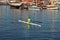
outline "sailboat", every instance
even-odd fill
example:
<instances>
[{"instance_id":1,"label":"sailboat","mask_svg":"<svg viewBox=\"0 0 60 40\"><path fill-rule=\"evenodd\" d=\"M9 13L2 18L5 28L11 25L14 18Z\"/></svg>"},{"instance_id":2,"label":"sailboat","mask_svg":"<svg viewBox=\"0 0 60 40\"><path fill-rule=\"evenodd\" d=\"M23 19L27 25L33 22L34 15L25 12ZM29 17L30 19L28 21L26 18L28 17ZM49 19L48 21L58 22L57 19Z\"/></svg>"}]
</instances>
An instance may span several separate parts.
<instances>
[{"instance_id":1,"label":"sailboat","mask_svg":"<svg viewBox=\"0 0 60 40\"><path fill-rule=\"evenodd\" d=\"M55 0L50 0L50 5L47 5L47 9L50 9L55 10L59 9L56 4L57 1Z\"/></svg>"}]
</instances>

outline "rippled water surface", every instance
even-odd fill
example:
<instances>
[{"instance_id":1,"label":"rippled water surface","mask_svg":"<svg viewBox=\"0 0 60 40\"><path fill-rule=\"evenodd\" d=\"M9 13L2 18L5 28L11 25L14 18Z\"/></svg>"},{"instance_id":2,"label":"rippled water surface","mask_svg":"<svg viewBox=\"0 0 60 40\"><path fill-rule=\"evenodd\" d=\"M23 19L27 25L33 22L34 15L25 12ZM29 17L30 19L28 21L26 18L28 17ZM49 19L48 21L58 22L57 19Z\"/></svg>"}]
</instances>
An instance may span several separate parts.
<instances>
[{"instance_id":1,"label":"rippled water surface","mask_svg":"<svg viewBox=\"0 0 60 40\"><path fill-rule=\"evenodd\" d=\"M8 6L0 6L0 40L60 40L60 10L23 10L17 9L13 9ZM42 27L36 26L31 25L30 28L31 29L28 29L28 25L17 21L19 20L28 21L26 20L30 17L31 18L31 22L38 24L42 25L40 26Z\"/></svg>"}]
</instances>

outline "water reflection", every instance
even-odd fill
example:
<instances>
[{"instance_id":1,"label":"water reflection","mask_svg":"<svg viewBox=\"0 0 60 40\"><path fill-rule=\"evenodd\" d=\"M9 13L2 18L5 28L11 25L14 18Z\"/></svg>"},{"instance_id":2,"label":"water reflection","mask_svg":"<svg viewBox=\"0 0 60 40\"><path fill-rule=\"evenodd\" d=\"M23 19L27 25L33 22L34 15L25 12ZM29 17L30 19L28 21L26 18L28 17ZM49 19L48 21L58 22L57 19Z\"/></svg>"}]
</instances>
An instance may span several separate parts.
<instances>
[{"instance_id":1,"label":"water reflection","mask_svg":"<svg viewBox=\"0 0 60 40\"><path fill-rule=\"evenodd\" d=\"M59 15L60 11L60 10L41 10L43 11L39 10L34 10L36 11L32 10L34 11L30 10L24 10L16 9L12 9L8 6L0 6L0 38L1 36L0 40L60 40L59 36L60 38L60 26L59 28L60 24L60 17L59 19L60 13ZM31 22L36 23L42 25L42 27L35 26L31 25L31 28L29 30L27 29L28 25L17 21L20 20L27 21L29 17L31 18Z\"/></svg>"}]
</instances>

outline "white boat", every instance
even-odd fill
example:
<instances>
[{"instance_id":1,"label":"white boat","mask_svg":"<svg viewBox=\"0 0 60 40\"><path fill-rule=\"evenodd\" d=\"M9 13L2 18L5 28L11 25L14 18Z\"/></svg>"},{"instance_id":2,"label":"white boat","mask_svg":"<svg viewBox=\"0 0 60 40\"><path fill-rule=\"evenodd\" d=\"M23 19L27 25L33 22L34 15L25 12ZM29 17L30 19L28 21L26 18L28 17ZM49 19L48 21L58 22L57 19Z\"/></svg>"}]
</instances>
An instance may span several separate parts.
<instances>
[{"instance_id":1,"label":"white boat","mask_svg":"<svg viewBox=\"0 0 60 40\"><path fill-rule=\"evenodd\" d=\"M47 9L55 10L59 9L57 5L55 4L57 4L57 0L50 0L51 4L49 5L47 5Z\"/></svg>"},{"instance_id":2,"label":"white boat","mask_svg":"<svg viewBox=\"0 0 60 40\"><path fill-rule=\"evenodd\" d=\"M60 2L57 2L58 5L60 5Z\"/></svg>"},{"instance_id":3,"label":"white boat","mask_svg":"<svg viewBox=\"0 0 60 40\"><path fill-rule=\"evenodd\" d=\"M34 8L38 6L32 6L30 7L34 7Z\"/></svg>"},{"instance_id":4,"label":"white boat","mask_svg":"<svg viewBox=\"0 0 60 40\"><path fill-rule=\"evenodd\" d=\"M24 8L28 9L28 7L27 2L12 2L11 0L8 4L12 7L18 8L21 7L21 9L25 9Z\"/></svg>"},{"instance_id":5,"label":"white boat","mask_svg":"<svg viewBox=\"0 0 60 40\"><path fill-rule=\"evenodd\" d=\"M22 2L10 1L7 3L12 7L14 7L19 8L22 4Z\"/></svg>"},{"instance_id":6,"label":"white boat","mask_svg":"<svg viewBox=\"0 0 60 40\"><path fill-rule=\"evenodd\" d=\"M31 10L41 10L39 9L28 9Z\"/></svg>"},{"instance_id":7,"label":"white boat","mask_svg":"<svg viewBox=\"0 0 60 40\"><path fill-rule=\"evenodd\" d=\"M12 2L8 4L11 6L19 6L23 3L16 2Z\"/></svg>"},{"instance_id":8,"label":"white boat","mask_svg":"<svg viewBox=\"0 0 60 40\"><path fill-rule=\"evenodd\" d=\"M55 5L47 5L47 9L55 10L60 9Z\"/></svg>"},{"instance_id":9,"label":"white boat","mask_svg":"<svg viewBox=\"0 0 60 40\"><path fill-rule=\"evenodd\" d=\"M34 6L30 6L28 7L29 9L30 10L40 10L39 7L32 5Z\"/></svg>"},{"instance_id":10,"label":"white boat","mask_svg":"<svg viewBox=\"0 0 60 40\"><path fill-rule=\"evenodd\" d=\"M49 9L54 10L58 10L60 8L56 7L52 7L50 8L46 8Z\"/></svg>"}]
</instances>

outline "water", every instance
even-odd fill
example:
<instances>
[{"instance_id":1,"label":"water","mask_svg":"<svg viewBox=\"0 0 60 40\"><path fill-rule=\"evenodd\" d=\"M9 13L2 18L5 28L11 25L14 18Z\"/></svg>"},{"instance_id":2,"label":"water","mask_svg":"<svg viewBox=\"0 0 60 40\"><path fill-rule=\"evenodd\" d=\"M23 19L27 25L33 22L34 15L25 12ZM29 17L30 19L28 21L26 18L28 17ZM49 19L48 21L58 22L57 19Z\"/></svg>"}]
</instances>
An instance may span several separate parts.
<instances>
[{"instance_id":1,"label":"water","mask_svg":"<svg viewBox=\"0 0 60 40\"><path fill-rule=\"evenodd\" d=\"M60 40L60 10L24 10L16 9L12 9L8 6L0 6L0 40ZM30 17L31 18L31 22L38 24L42 25L41 26L41 27L31 25L31 27L28 31L28 27L27 29L28 25L17 21L19 20L28 21L26 20Z\"/></svg>"}]
</instances>

